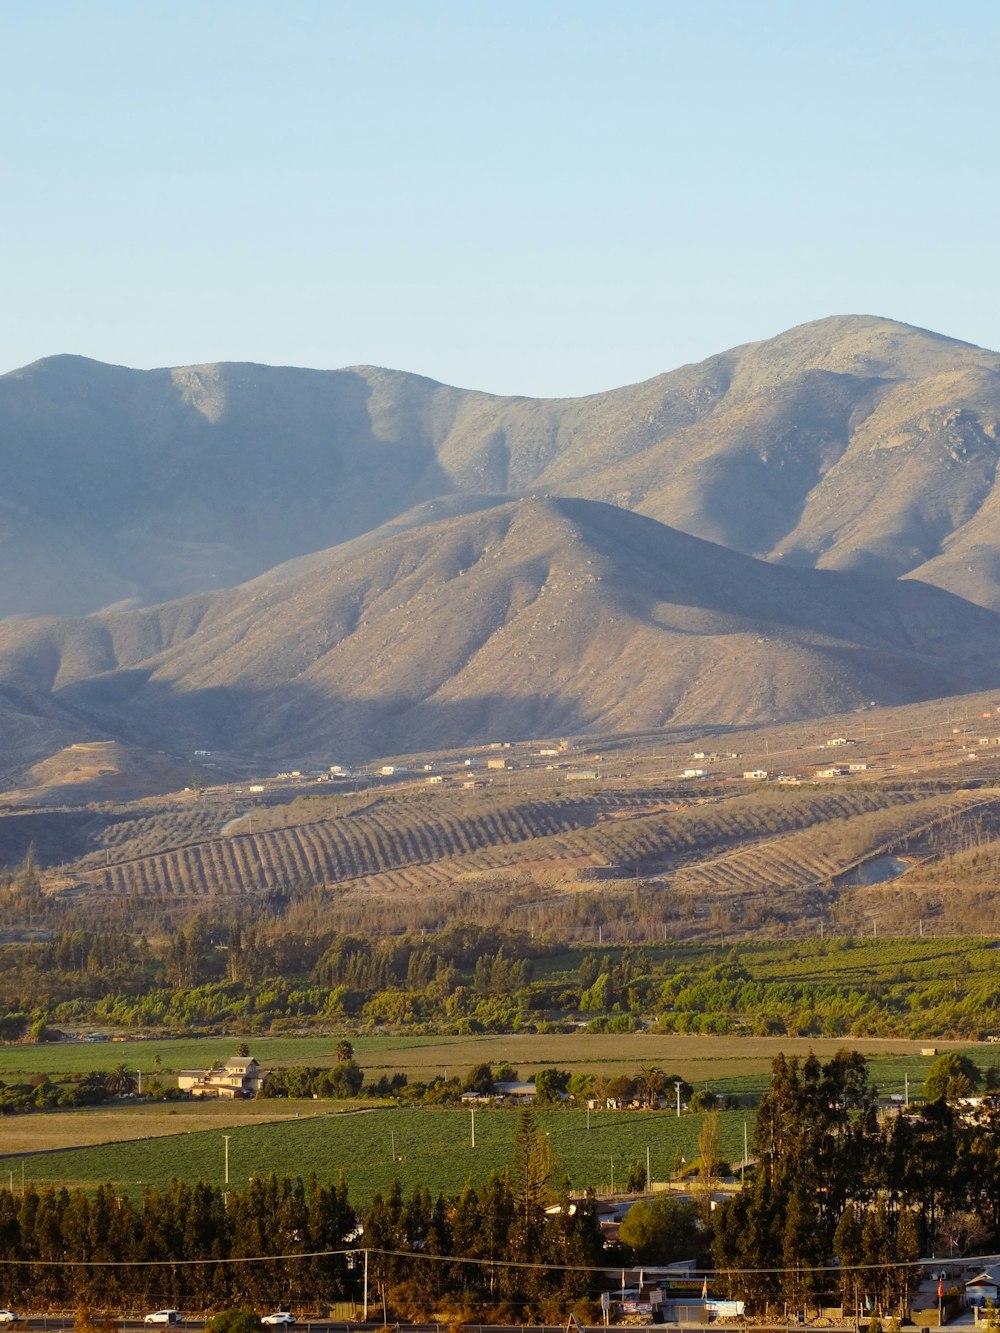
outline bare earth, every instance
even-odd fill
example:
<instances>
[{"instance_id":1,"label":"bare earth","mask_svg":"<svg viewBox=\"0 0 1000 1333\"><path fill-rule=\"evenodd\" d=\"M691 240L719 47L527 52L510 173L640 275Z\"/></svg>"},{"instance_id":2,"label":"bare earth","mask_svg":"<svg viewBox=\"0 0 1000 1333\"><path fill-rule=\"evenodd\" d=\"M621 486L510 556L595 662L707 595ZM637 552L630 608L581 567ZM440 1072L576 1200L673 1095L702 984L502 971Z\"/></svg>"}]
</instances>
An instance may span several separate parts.
<instances>
[{"instance_id":1,"label":"bare earth","mask_svg":"<svg viewBox=\"0 0 1000 1333\"><path fill-rule=\"evenodd\" d=\"M0 1155L35 1152L213 1129L248 1123L275 1123L300 1117L328 1114L336 1104L325 1102L321 1113L313 1102L245 1102L183 1103L167 1106L138 1104L133 1107L106 1109L99 1107L5 1118L0 1129Z\"/></svg>"}]
</instances>

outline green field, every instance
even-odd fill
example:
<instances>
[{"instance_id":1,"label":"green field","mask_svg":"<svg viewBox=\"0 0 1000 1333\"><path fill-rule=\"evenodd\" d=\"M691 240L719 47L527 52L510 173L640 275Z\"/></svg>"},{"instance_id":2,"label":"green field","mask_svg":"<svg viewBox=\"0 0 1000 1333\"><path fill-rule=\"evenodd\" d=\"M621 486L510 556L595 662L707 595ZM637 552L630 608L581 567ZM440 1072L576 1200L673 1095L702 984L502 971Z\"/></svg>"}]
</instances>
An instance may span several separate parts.
<instances>
[{"instance_id":1,"label":"green field","mask_svg":"<svg viewBox=\"0 0 1000 1333\"><path fill-rule=\"evenodd\" d=\"M130 1068L152 1076L158 1069L173 1071L184 1068L204 1068L232 1056L239 1041L249 1040L253 1053L262 1063L299 1064L333 1064L338 1034L301 1037L217 1037L87 1042L74 1041L45 1044L18 1044L0 1047L0 1078L9 1079L18 1074L70 1074L109 1069L123 1062ZM380 1055L384 1052L441 1044L437 1037L373 1036L353 1039L357 1051Z\"/></svg>"},{"instance_id":2,"label":"green field","mask_svg":"<svg viewBox=\"0 0 1000 1333\"><path fill-rule=\"evenodd\" d=\"M888 1090L909 1074L911 1085L922 1080L931 1060L920 1055L921 1043L910 1039L757 1037L748 1035L718 1036L655 1033L601 1034L578 1031L567 1034L511 1034L471 1037L351 1035L356 1058L370 1079L402 1069L413 1082L463 1074L476 1064L509 1062L525 1076L549 1066L607 1074L635 1073L645 1063L655 1063L670 1073L677 1072L696 1087L709 1086L720 1092L761 1092L767 1087L772 1059L780 1052L803 1057L811 1050L824 1060L843 1047L859 1050L869 1058L874 1081ZM90 1043L17 1044L0 1048L0 1078L12 1082L41 1072L55 1077L109 1069L123 1062L146 1077L187 1068L205 1068L232 1055L240 1038L236 1036ZM304 1037L248 1037L252 1054L264 1065L333 1065L338 1034ZM965 1049L982 1066L1000 1059L996 1045L937 1041L938 1049Z\"/></svg>"},{"instance_id":3,"label":"green field","mask_svg":"<svg viewBox=\"0 0 1000 1333\"><path fill-rule=\"evenodd\" d=\"M322 1178L335 1178L343 1170L353 1199L360 1203L398 1178L407 1192L424 1183L434 1192L459 1192L468 1179L476 1181L512 1162L518 1112L488 1107L475 1112L476 1148L471 1147L472 1116L469 1110L389 1108L265 1125L229 1127L230 1184L241 1189L252 1174L304 1175L313 1170ZM645 1163L648 1148L653 1179L666 1179L674 1173L678 1153L693 1161L703 1116L687 1114L679 1118L668 1112L593 1112L538 1109L535 1124L549 1135L559 1174L567 1173L573 1186L609 1190L613 1168L616 1184L621 1185L628 1164L638 1159ZM220 1129L4 1160L19 1182L20 1161L24 1159L26 1182L87 1187L107 1180L134 1196L148 1186L163 1186L173 1177L223 1184L224 1142ZM742 1158L744 1124L752 1142L753 1112L724 1112L719 1119L721 1155L738 1162Z\"/></svg>"}]
</instances>

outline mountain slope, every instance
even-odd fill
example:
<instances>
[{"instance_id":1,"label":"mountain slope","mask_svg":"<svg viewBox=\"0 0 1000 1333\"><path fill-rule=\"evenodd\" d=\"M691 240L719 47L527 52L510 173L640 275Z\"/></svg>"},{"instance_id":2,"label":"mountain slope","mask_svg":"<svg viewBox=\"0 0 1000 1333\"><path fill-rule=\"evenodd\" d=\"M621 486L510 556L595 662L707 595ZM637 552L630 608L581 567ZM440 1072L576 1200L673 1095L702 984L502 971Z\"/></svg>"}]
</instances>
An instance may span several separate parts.
<instances>
[{"instance_id":1,"label":"mountain slope","mask_svg":"<svg viewBox=\"0 0 1000 1333\"><path fill-rule=\"evenodd\" d=\"M72 357L55 357L0 377L0 615L77 614L114 604L147 604L245 581L284 561L365 535L422 505L457 496L552 493L604 500L749 554L787 563L920 578L1000 608L1000 501L996 473L1000 434L1000 355L874 316L824 319L625 388L570 401L509 398L451 388L417 376L366 367L331 372L236 364L138 372Z\"/></svg>"},{"instance_id":2,"label":"mountain slope","mask_svg":"<svg viewBox=\"0 0 1000 1333\"><path fill-rule=\"evenodd\" d=\"M588 501L543 498L510 502L420 525L358 550L353 542L240 586L154 608L0 624L0 688L81 721L88 740L101 733L131 744L168 749L223 748L270 757L365 757L502 737L647 728L672 722L733 723L811 716L877 702L900 702L986 687L999 679L1000 616L925 585L767 565L610 506ZM40 757L25 746L19 763Z\"/></svg>"}]
</instances>

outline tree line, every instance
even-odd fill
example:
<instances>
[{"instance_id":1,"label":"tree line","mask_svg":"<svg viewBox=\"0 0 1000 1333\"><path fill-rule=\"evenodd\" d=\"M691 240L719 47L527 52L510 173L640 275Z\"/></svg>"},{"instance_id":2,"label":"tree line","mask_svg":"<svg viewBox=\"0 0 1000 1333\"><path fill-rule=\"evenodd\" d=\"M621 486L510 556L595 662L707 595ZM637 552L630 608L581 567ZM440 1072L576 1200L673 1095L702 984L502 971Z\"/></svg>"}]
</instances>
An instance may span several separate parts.
<instances>
[{"instance_id":1,"label":"tree line","mask_svg":"<svg viewBox=\"0 0 1000 1333\"><path fill-rule=\"evenodd\" d=\"M995 1251L1000 1241L1000 1098L966 1099L980 1077L973 1063L954 1053L940 1058L932 1068L925 1091L934 1098L917 1107L879 1108L863 1056L844 1050L823 1065L813 1054L801 1062L780 1055L773 1064L771 1087L758 1108L754 1142L756 1161L745 1187L715 1213L714 1258L731 1294L760 1307L787 1301L805 1305L838 1300L853 1311L867 1308L889 1317L902 1314L921 1271L912 1263L921 1255ZM838 1280L826 1271L839 1264Z\"/></svg>"},{"instance_id":2,"label":"tree line","mask_svg":"<svg viewBox=\"0 0 1000 1333\"><path fill-rule=\"evenodd\" d=\"M585 1200L571 1205L564 1186L554 1185L554 1165L545 1138L526 1111L520 1118L512 1165L454 1196L433 1196L423 1187L405 1199L397 1182L359 1211L352 1205L343 1176L333 1185L309 1178L253 1177L245 1189L222 1190L203 1181L191 1185L175 1180L164 1190L148 1189L138 1204L106 1183L93 1191L27 1188L22 1194L0 1189L0 1300L16 1308L30 1291L33 1308L77 1306L126 1311L159 1305L191 1310L243 1306L317 1307L362 1296L363 1265L357 1249L369 1249L369 1296L400 1317L415 1317L441 1307L488 1308L522 1320L554 1313L594 1292L594 1273L565 1271L565 1266L593 1269L602 1256L602 1243L593 1206Z\"/></svg>"},{"instance_id":3,"label":"tree line","mask_svg":"<svg viewBox=\"0 0 1000 1333\"><path fill-rule=\"evenodd\" d=\"M582 1018L594 1032L632 1031L652 1026L663 1032L813 1036L892 1035L977 1037L1000 1030L1000 998L976 940L915 966L900 940L858 942L848 938L770 946L638 946L570 951L556 939L498 927L451 925L434 933L368 938L319 927L313 935L296 930L257 904L249 917L196 915L175 933L153 942L114 923L103 929L55 925L47 938L0 945L0 1041L43 1040L47 1031L83 1024L147 1030L275 1032L336 1024L362 1030L415 1028L459 1034L557 1030ZM955 967L957 957L975 964Z\"/></svg>"}]
</instances>

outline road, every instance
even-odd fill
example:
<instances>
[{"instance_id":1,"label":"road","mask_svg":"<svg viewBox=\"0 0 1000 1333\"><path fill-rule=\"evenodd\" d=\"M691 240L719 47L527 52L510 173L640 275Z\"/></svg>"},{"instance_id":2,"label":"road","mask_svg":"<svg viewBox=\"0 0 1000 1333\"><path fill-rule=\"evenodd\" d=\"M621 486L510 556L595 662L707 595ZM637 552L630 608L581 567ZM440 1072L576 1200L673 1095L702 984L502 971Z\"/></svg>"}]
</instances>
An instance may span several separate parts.
<instances>
[{"instance_id":1,"label":"road","mask_svg":"<svg viewBox=\"0 0 1000 1333\"><path fill-rule=\"evenodd\" d=\"M441 1333L440 1324L391 1323L386 1326L381 1321L375 1322L316 1320L300 1319L292 1326L296 1333L384 1333L386 1327L393 1333ZM58 1316L27 1315L19 1317L16 1323L2 1326L14 1333L64 1333L74 1328L74 1315L66 1314ZM105 1327L125 1333L149 1333L153 1330L171 1327L166 1325L147 1325L142 1318L111 1320ZM484 1325L464 1324L464 1333L526 1333L524 1326ZM173 1327L188 1330L202 1330L205 1326L205 1319L192 1316L184 1318L180 1324ZM550 1326L531 1325L530 1333L564 1333L564 1325Z\"/></svg>"}]
</instances>

